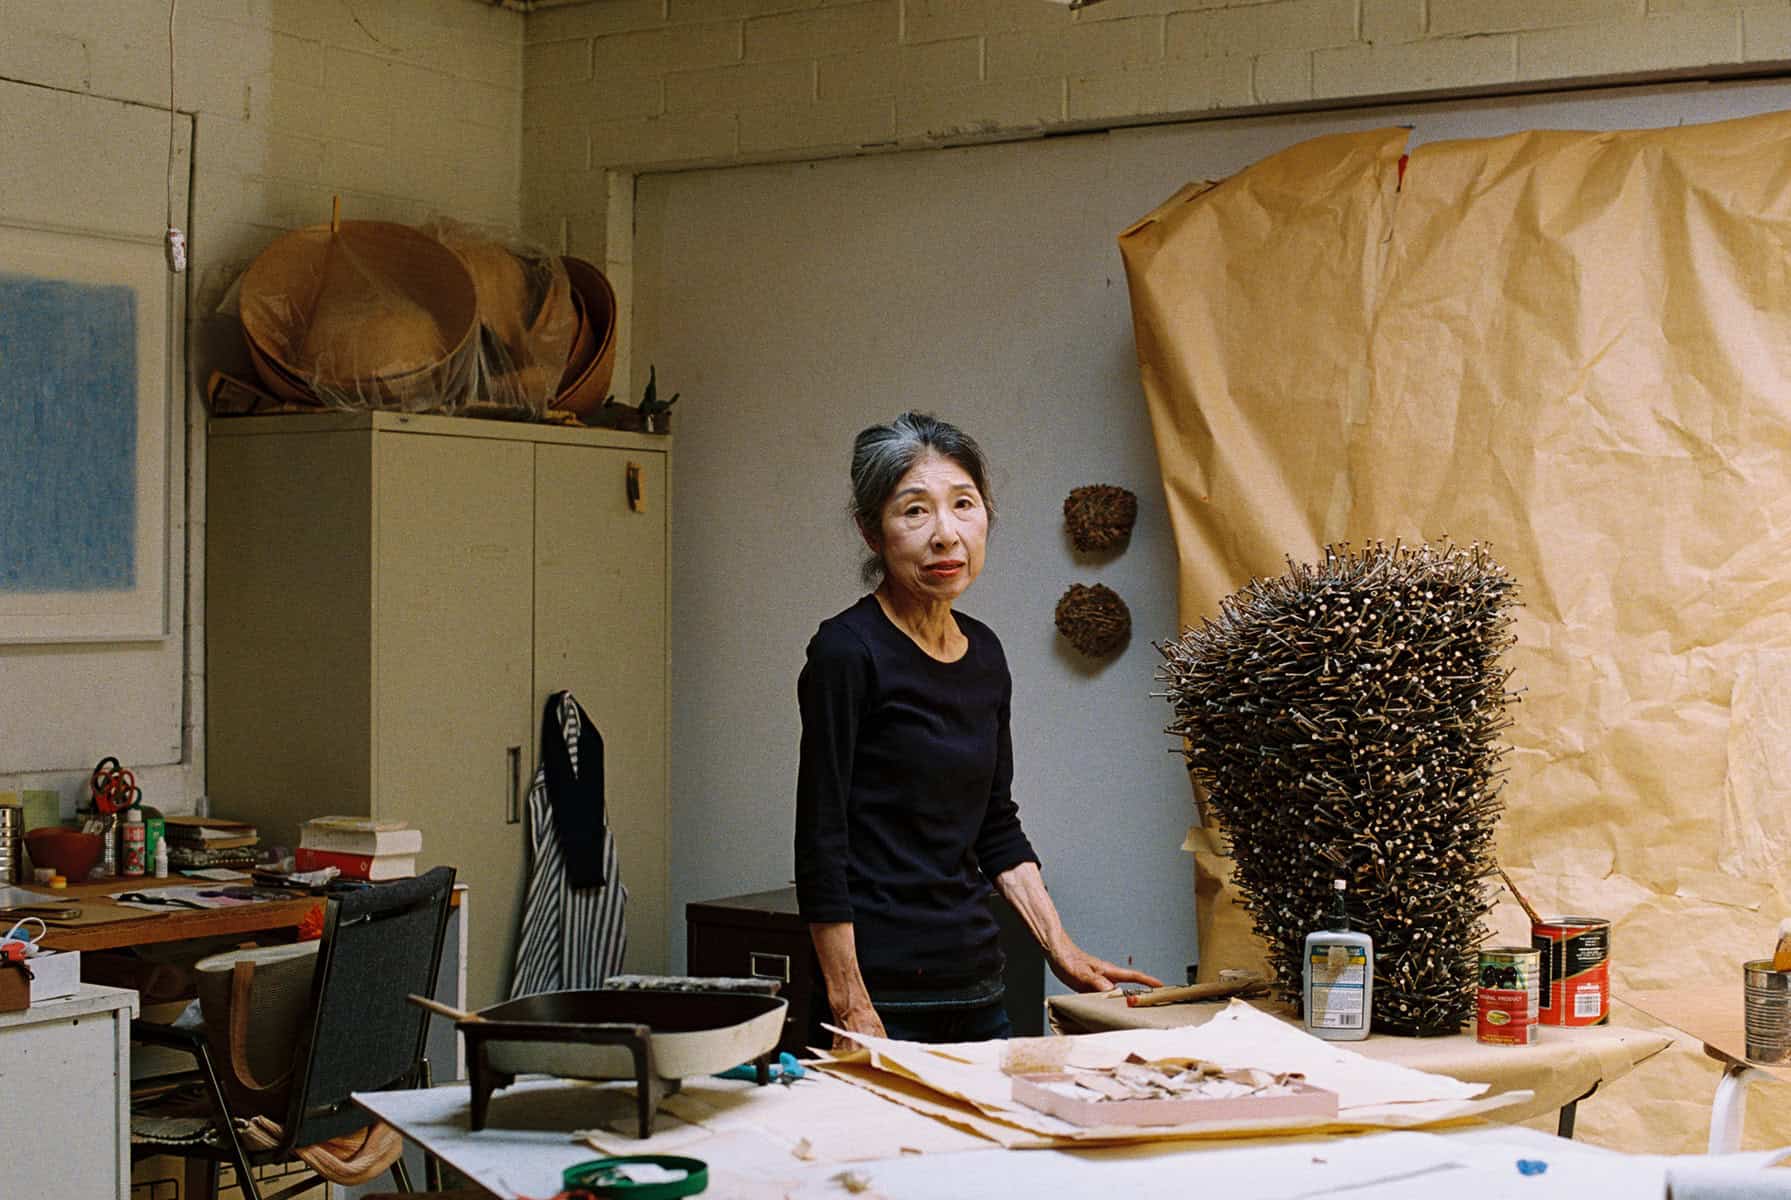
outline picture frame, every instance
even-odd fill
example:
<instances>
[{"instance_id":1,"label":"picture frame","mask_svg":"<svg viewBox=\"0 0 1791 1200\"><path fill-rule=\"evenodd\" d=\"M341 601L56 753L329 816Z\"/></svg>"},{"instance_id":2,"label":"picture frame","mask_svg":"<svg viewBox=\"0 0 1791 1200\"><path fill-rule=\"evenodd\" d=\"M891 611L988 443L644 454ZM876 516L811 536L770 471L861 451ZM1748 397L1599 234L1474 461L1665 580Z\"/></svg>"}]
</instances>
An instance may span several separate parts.
<instances>
[{"instance_id":1,"label":"picture frame","mask_svg":"<svg viewBox=\"0 0 1791 1200\"><path fill-rule=\"evenodd\" d=\"M168 636L168 589L171 285L161 245L145 240L0 225L0 644L157 641Z\"/></svg>"}]
</instances>

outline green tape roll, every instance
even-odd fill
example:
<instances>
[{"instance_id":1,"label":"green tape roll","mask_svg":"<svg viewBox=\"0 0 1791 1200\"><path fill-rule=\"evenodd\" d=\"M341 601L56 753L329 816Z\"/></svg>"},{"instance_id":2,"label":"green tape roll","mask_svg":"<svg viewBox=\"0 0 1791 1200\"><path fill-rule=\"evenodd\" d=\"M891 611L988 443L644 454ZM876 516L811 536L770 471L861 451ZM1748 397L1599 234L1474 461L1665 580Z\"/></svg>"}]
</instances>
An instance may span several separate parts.
<instances>
[{"instance_id":1,"label":"green tape roll","mask_svg":"<svg viewBox=\"0 0 1791 1200\"><path fill-rule=\"evenodd\" d=\"M577 1164L563 1170L562 1185L566 1190L581 1189L597 1197L625 1197L631 1200L671 1200L704 1192L707 1185L707 1165L701 1160L687 1157L663 1155L640 1155L603 1158ZM628 1179L621 1169L633 1165L653 1165L669 1170L683 1170L686 1174L680 1179L642 1183Z\"/></svg>"}]
</instances>

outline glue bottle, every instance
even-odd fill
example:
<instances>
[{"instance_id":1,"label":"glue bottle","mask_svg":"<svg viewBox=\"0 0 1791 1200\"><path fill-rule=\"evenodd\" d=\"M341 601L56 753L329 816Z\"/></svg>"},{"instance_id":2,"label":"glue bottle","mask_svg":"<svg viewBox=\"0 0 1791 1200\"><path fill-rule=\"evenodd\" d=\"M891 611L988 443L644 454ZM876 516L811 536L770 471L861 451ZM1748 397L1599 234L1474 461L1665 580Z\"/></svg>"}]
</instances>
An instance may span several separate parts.
<instances>
[{"instance_id":1,"label":"glue bottle","mask_svg":"<svg viewBox=\"0 0 1791 1200\"><path fill-rule=\"evenodd\" d=\"M162 879L168 877L170 869L168 845L164 838L156 842L153 858L153 873L155 878Z\"/></svg>"},{"instance_id":2,"label":"glue bottle","mask_svg":"<svg viewBox=\"0 0 1791 1200\"><path fill-rule=\"evenodd\" d=\"M1346 880L1333 879L1335 905L1330 928L1307 934L1304 947L1304 1023L1308 1032L1321 1039L1345 1041L1366 1039L1370 1030L1374 971L1373 940L1368 934L1350 930L1345 898Z\"/></svg>"},{"instance_id":3,"label":"glue bottle","mask_svg":"<svg viewBox=\"0 0 1791 1200\"><path fill-rule=\"evenodd\" d=\"M126 811L120 835L120 876L139 877L145 875L146 828L141 810L135 806Z\"/></svg>"}]
</instances>

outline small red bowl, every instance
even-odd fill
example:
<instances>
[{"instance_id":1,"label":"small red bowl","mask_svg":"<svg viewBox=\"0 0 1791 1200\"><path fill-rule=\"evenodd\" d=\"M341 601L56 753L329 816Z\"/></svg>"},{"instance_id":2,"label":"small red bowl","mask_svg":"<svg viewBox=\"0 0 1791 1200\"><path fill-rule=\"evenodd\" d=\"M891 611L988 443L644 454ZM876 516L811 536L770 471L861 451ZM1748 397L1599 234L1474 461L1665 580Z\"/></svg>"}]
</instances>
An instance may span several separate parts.
<instances>
[{"instance_id":1,"label":"small red bowl","mask_svg":"<svg viewBox=\"0 0 1791 1200\"><path fill-rule=\"evenodd\" d=\"M70 883L84 882L103 853L103 838L99 835L58 826L32 829L26 833L25 840L33 864L38 867L47 867L66 877Z\"/></svg>"}]
</instances>

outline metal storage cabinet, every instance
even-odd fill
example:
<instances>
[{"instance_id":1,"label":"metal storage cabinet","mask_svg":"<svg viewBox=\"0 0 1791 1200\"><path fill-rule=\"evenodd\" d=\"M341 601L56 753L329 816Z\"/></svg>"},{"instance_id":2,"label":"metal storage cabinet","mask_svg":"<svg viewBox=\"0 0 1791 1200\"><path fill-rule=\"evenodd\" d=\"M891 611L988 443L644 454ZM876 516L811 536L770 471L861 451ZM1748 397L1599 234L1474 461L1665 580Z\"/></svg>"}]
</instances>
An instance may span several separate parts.
<instances>
[{"instance_id":1,"label":"metal storage cabinet","mask_svg":"<svg viewBox=\"0 0 1791 1200\"><path fill-rule=\"evenodd\" d=\"M25 1010L0 1014L0 1144L8 1147L8 1159L0 1178L0 1195L35 1200L122 1200L129 1195L129 1021L138 1014L137 992L85 983L76 995L40 1002Z\"/></svg>"},{"instance_id":2,"label":"metal storage cabinet","mask_svg":"<svg viewBox=\"0 0 1791 1200\"><path fill-rule=\"evenodd\" d=\"M526 871L525 802L538 758L539 718L548 693L571 688L604 736L607 810L630 895L628 970L663 971L667 951L669 438L603 431L399 413L323 413L213 420L208 426L205 631L207 787L213 812L254 821L266 843L294 846L301 821L328 812L409 820L425 834L422 864L453 863L470 889L468 1003L480 1007L506 994ZM629 467L638 466L640 512L630 506Z\"/></svg>"}]
</instances>

